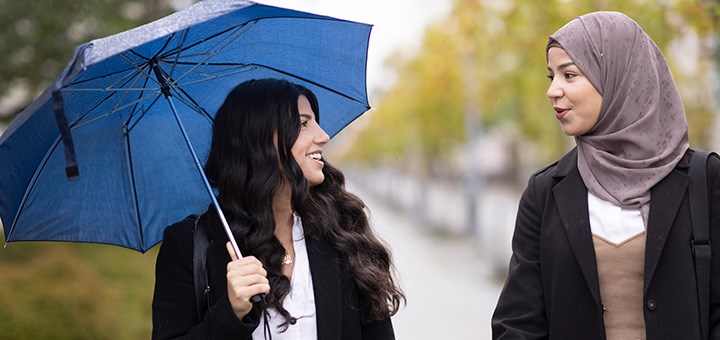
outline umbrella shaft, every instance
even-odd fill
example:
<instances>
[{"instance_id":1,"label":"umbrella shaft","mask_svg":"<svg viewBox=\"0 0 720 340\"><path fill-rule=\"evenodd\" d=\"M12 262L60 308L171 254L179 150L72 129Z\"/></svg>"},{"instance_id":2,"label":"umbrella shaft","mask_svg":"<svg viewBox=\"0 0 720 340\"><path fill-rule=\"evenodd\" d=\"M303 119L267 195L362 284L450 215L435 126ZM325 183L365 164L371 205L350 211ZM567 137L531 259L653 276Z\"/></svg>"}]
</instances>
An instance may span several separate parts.
<instances>
[{"instance_id":1,"label":"umbrella shaft","mask_svg":"<svg viewBox=\"0 0 720 340\"><path fill-rule=\"evenodd\" d=\"M174 116L195 164L212 201L227 235L238 258L242 258L242 253L241 253L227 221L218 202L206 176L205 175L201 164L188 137L183 124L177 113L177 111L171 96L169 93L165 96L170 106Z\"/></svg>"}]
</instances>

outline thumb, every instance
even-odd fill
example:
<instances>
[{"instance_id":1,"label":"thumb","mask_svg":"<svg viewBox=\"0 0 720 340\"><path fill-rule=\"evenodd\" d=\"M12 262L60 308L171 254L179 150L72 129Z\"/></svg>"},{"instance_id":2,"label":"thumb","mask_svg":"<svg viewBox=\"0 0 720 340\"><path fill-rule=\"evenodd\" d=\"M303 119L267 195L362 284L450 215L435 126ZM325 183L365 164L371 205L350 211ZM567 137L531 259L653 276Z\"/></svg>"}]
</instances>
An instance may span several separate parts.
<instances>
[{"instance_id":1,"label":"thumb","mask_svg":"<svg viewBox=\"0 0 720 340\"><path fill-rule=\"evenodd\" d=\"M226 245L226 247L230 256L232 261L238 260L238 257L231 243L232 242L227 242Z\"/></svg>"}]
</instances>

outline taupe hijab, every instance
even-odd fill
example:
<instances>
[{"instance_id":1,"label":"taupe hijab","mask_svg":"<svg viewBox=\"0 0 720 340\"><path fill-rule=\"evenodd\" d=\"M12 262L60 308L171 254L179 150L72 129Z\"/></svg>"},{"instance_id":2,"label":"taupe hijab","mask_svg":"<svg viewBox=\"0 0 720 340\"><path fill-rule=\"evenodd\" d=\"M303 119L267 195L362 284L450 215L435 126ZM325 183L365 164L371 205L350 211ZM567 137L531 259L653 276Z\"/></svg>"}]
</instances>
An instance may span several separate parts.
<instances>
[{"instance_id":1,"label":"taupe hijab","mask_svg":"<svg viewBox=\"0 0 720 340\"><path fill-rule=\"evenodd\" d=\"M662 53L651 39L636 22L622 13L614 12L594 12L576 18L551 35L545 52L554 41L561 46L602 96L602 105L599 120L589 132L576 138L579 171L588 190L602 199L625 208L641 208L647 227L647 216L650 198L650 189L673 170L688 148L688 131L684 108L677 88Z\"/></svg>"}]
</instances>

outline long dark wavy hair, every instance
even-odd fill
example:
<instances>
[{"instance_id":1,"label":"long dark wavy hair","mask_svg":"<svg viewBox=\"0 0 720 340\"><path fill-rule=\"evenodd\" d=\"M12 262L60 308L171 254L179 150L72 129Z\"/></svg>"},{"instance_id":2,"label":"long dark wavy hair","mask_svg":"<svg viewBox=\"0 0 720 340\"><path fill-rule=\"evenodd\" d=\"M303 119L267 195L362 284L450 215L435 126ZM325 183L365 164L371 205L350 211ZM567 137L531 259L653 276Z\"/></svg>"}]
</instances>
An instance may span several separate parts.
<instances>
[{"instance_id":1,"label":"long dark wavy hair","mask_svg":"<svg viewBox=\"0 0 720 340\"><path fill-rule=\"evenodd\" d=\"M285 319L284 326L292 316L281 306L290 289L290 280L281 273L281 263L286 251L274 235L275 223L272 205L275 193L282 184L289 185L292 190L291 204L294 211L301 217L306 234L315 234L329 241L347 265L360 295L362 315L365 321L380 320L396 313L405 296L395 283L390 253L386 247L374 234L370 226L363 201L346 190L344 175L323 158L325 179L321 184L311 187L305 179L302 170L289 152L299 135L301 126L297 102L301 94L307 98L319 122L320 114L316 96L305 87L281 79L256 79L241 83L230 92L216 115L210 152L204 169L209 181L219 190L218 200L230 222L233 233L237 240L244 245L243 253L253 255L260 260L267 271L271 289L266 298L267 306L276 308ZM277 136L277 146L273 140Z\"/></svg>"}]
</instances>

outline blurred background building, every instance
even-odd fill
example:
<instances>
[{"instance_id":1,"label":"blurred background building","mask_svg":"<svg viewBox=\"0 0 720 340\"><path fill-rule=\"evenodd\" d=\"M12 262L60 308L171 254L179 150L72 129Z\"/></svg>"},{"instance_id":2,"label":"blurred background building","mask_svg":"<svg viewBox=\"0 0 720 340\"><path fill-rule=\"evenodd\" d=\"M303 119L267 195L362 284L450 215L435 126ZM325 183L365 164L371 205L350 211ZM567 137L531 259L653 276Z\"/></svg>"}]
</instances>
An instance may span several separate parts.
<instances>
[{"instance_id":1,"label":"blurred background building","mask_svg":"<svg viewBox=\"0 0 720 340\"><path fill-rule=\"evenodd\" d=\"M691 146L720 151L720 4L715 0L546 0L415 0L391 1L273 0L265 3L375 24L370 46L369 87L373 108L329 143L327 157L347 173L351 189L365 198L378 231L394 251L399 278L408 296L408 305L394 318L399 339L451 338L462 339L489 339L489 319L506 271L517 203L530 173L564 155L575 143L560 132L545 94L547 85L544 49L548 35L575 16L595 10L620 10L635 19L664 51L682 94L690 127ZM94 245L13 243L0 251L0 337L11 339L53 338L58 339L144 339L150 337L150 309L157 247L143 256L128 250ZM76 2L49 0L14 1L0 0L0 102L0 131L61 72L76 45L148 22L191 4L189 0L132 1L128 0L99 0Z\"/></svg>"}]
</instances>

